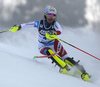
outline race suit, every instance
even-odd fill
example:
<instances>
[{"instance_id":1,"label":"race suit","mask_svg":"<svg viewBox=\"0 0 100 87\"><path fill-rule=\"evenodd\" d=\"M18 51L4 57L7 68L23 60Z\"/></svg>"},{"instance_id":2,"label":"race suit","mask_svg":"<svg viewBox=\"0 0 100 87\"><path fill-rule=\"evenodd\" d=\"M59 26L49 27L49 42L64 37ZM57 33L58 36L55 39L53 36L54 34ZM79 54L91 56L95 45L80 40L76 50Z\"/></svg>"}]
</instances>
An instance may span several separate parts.
<instances>
[{"instance_id":1,"label":"race suit","mask_svg":"<svg viewBox=\"0 0 100 87\"><path fill-rule=\"evenodd\" d=\"M59 23L57 22L56 22L48 27L49 28L46 27L45 20L37 20L39 21L28 22L30 23L25 23L20 25L21 27L21 29L29 28L36 27L38 30L38 49L41 54L46 55L47 48L48 49L52 49L53 52L58 52L58 55L61 59L62 57L62 61L63 60L68 57L67 53L59 41L56 39L51 40L46 38L45 34L47 33L45 32L52 31L56 31L58 36L59 35L62 33L62 29ZM58 51L59 48L59 53Z\"/></svg>"}]
</instances>

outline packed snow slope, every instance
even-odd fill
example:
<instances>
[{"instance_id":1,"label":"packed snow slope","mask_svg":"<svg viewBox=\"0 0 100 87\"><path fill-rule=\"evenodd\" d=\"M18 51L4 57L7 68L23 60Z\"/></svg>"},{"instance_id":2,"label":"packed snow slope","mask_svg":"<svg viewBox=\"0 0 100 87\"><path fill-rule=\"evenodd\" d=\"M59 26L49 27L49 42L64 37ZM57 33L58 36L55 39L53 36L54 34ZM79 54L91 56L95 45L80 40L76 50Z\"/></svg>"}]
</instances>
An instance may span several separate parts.
<instances>
[{"instance_id":1,"label":"packed snow slope","mask_svg":"<svg viewBox=\"0 0 100 87\"><path fill-rule=\"evenodd\" d=\"M38 59L33 59L33 56L40 55L41 55L38 51L37 47L38 45L38 33L37 29L33 28L34 29L26 29L15 32L16 33L8 32L0 34L0 87L100 87L100 61L84 53L83 53L76 49L62 42L61 42L64 47L68 53L68 54L70 57L74 57L75 60L80 60L80 64L83 65L87 72L91 75L92 75L91 82L86 82L78 78L67 75L61 74L57 71L59 71L59 67L58 66L54 67L55 65L56 64L52 64L50 59L46 58ZM63 27L63 34L58 37L85 51L91 54L96 56L96 57L100 58L100 35L91 30L83 28L73 29L65 27Z\"/></svg>"}]
</instances>

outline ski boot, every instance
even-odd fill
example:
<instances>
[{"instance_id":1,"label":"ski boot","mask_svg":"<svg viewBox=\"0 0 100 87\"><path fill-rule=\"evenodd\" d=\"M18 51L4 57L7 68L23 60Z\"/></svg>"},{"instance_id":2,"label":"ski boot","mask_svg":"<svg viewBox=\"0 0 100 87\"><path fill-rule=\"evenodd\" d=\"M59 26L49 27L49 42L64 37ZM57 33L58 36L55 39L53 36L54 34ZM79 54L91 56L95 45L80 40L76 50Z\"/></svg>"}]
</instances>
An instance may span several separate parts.
<instances>
[{"instance_id":1,"label":"ski boot","mask_svg":"<svg viewBox=\"0 0 100 87\"><path fill-rule=\"evenodd\" d=\"M88 73L83 73L82 72L81 77L84 81L90 81L91 75L90 77Z\"/></svg>"},{"instance_id":2,"label":"ski boot","mask_svg":"<svg viewBox=\"0 0 100 87\"><path fill-rule=\"evenodd\" d=\"M60 68L59 72L64 74L65 72L67 74L70 69L68 65L56 55L55 55L49 58L53 59L52 60L52 63L55 62L57 66L58 65ZM47 50L47 55L50 55L55 53L50 49Z\"/></svg>"},{"instance_id":3,"label":"ski boot","mask_svg":"<svg viewBox=\"0 0 100 87\"><path fill-rule=\"evenodd\" d=\"M77 62L73 60L74 59L69 57L64 60L64 61L69 65L73 67L74 65L76 67L78 74L80 74L82 79L85 81L90 81L90 77L92 76L89 76L89 75L85 70L83 66L78 64L79 61Z\"/></svg>"},{"instance_id":4,"label":"ski boot","mask_svg":"<svg viewBox=\"0 0 100 87\"><path fill-rule=\"evenodd\" d=\"M68 65L66 65L65 68L60 68L59 71L60 73L65 74L69 74L70 69Z\"/></svg>"}]
</instances>

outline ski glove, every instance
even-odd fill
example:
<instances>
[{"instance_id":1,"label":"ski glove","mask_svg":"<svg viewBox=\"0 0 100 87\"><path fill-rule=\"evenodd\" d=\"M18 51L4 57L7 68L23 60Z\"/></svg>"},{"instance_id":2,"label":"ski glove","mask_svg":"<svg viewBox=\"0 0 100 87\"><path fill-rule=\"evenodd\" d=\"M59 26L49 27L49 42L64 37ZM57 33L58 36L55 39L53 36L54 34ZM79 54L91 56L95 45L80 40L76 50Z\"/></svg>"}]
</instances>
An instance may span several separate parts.
<instances>
[{"instance_id":1,"label":"ski glove","mask_svg":"<svg viewBox=\"0 0 100 87\"><path fill-rule=\"evenodd\" d=\"M46 38L49 39L57 39L56 34L57 36L57 32L55 31L50 31L46 33Z\"/></svg>"},{"instance_id":2,"label":"ski glove","mask_svg":"<svg viewBox=\"0 0 100 87\"><path fill-rule=\"evenodd\" d=\"M19 25L15 25L12 27L11 28L9 31L15 32L21 29L21 26Z\"/></svg>"}]
</instances>

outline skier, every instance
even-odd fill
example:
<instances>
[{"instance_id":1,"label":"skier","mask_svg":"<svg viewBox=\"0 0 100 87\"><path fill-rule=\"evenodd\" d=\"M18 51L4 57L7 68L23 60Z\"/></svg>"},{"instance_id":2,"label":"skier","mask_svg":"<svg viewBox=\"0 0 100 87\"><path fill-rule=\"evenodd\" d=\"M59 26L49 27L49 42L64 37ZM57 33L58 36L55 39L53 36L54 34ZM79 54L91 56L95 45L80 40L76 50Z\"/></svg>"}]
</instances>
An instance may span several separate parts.
<instances>
[{"instance_id":1,"label":"skier","mask_svg":"<svg viewBox=\"0 0 100 87\"><path fill-rule=\"evenodd\" d=\"M55 55L51 57L50 57L54 63L55 62L60 68L60 70L59 70L61 73L68 74L68 73L70 70L69 66L67 65L73 66L71 67L76 66L77 69L83 80L87 81L89 78L89 74L84 70L83 66L79 65L78 63L68 56L67 52L66 51L59 41L59 40L53 38L53 36L58 35L60 35L62 33L62 29L60 25L57 21L57 11L54 7L50 6L47 6L45 9L44 14L44 18L41 20L31 22L18 25L11 27L11 31L14 32L15 32L21 29L36 27L38 30L38 49L41 54L46 55L50 55L55 53L56 51L57 53L57 55Z\"/></svg>"}]
</instances>

